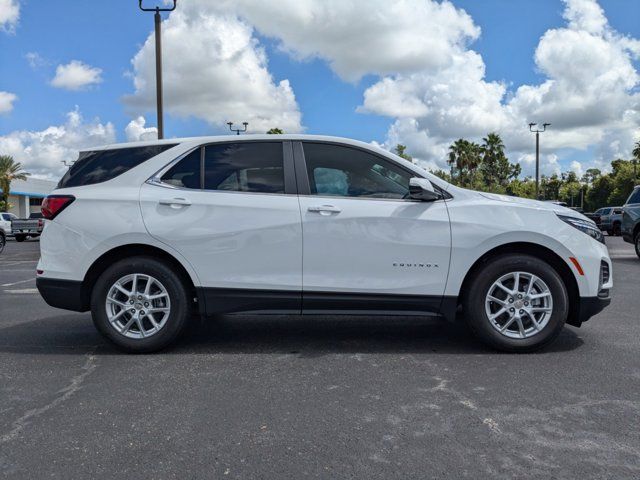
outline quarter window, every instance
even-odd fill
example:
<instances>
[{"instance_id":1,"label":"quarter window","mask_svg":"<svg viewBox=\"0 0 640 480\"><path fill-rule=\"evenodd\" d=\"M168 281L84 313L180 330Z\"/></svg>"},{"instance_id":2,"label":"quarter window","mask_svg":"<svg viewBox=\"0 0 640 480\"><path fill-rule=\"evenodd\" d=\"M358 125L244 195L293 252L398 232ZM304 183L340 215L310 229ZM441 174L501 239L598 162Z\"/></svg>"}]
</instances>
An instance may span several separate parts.
<instances>
[{"instance_id":1,"label":"quarter window","mask_svg":"<svg viewBox=\"0 0 640 480\"><path fill-rule=\"evenodd\" d=\"M161 181L174 186L182 188L198 189L202 188L201 177L201 149L199 148L189 154L172 167L162 176Z\"/></svg>"},{"instance_id":2,"label":"quarter window","mask_svg":"<svg viewBox=\"0 0 640 480\"><path fill-rule=\"evenodd\" d=\"M204 171L204 188L208 190L215 190L266 193L285 193L282 142L241 142L237 143L213 144L205 146Z\"/></svg>"},{"instance_id":3,"label":"quarter window","mask_svg":"<svg viewBox=\"0 0 640 480\"><path fill-rule=\"evenodd\" d=\"M304 151L311 191L312 195L382 198L389 199L400 199L407 198L409 193L409 181L412 175L403 169L386 160L374 155L355 148L327 144L311 143L304 143Z\"/></svg>"}]
</instances>

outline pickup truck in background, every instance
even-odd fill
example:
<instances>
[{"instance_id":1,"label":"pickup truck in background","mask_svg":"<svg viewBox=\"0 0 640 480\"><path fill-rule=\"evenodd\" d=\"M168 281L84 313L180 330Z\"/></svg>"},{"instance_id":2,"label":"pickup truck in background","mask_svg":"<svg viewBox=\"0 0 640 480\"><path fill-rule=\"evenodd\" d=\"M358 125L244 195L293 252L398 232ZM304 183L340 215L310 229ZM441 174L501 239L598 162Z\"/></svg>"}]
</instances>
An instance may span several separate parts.
<instances>
[{"instance_id":1,"label":"pickup truck in background","mask_svg":"<svg viewBox=\"0 0 640 480\"><path fill-rule=\"evenodd\" d=\"M621 234L622 214L623 212L622 207L605 207L596 211L595 213L600 215L600 222L599 227L602 231L606 231L611 236L618 236Z\"/></svg>"},{"instance_id":2,"label":"pickup truck in background","mask_svg":"<svg viewBox=\"0 0 640 480\"><path fill-rule=\"evenodd\" d=\"M22 242L30 237L33 238L39 237L44 227L44 220L41 213L31 213L28 219L15 219L11 221L12 234L17 242Z\"/></svg>"},{"instance_id":3,"label":"pickup truck in background","mask_svg":"<svg viewBox=\"0 0 640 480\"><path fill-rule=\"evenodd\" d=\"M640 185L636 186L627 200L623 208L623 216L621 232L624 241L630 243L634 244L637 256L640 258Z\"/></svg>"}]
</instances>

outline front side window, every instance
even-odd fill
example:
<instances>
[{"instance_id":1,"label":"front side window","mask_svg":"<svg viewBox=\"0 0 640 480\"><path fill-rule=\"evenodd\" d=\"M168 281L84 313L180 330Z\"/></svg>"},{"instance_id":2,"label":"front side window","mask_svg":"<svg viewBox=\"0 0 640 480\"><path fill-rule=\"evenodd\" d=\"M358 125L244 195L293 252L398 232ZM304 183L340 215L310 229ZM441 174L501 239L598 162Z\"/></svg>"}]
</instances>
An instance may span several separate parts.
<instances>
[{"instance_id":1,"label":"front side window","mask_svg":"<svg viewBox=\"0 0 640 480\"><path fill-rule=\"evenodd\" d=\"M636 188L631 194L627 200L626 204L636 204L640 203L640 188Z\"/></svg>"},{"instance_id":2,"label":"front side window","mask_svg":"<svg viewBox=\"0 0 640 480\"><path fill-rule=\"evenodd\" d=\"M304 143L304 151L311 192L312 195L331 196L364 197L390 199L398 199L409 198L409 180L413 175L389 161L359 149L336 145L313 143Z\"/></svg>"},{"instance_id":3,"label":"front side window","mask_svg":"<svg viewBox=\"0 0 640 480\"><path fill-rule=\"evenodd\" d=\"M204 165L204 189L213 190L280 194L285 193L284 180L283 148L281 142L240 142L236 143L213 144L205 146Z\"/></svg>"}]
</instances>

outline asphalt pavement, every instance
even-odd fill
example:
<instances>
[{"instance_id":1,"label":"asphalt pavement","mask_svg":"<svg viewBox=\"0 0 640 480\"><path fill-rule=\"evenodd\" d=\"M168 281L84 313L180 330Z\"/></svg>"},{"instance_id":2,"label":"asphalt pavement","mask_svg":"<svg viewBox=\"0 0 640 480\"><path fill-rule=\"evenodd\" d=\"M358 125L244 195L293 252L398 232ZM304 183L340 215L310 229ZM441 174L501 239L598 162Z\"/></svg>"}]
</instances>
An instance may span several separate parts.
<instances>
[{"instance_id":1,"label":"asphalt pavement","mask_svg":"<svg viewBox=\"0 0 640 480\"><path fill-rule=\"evenodd\" d=\"M614 261L613 305L579 329L566 327L557 341L541 353L522 355L500 354L482 346L459 325L431 319L308 316L228 316L193 324L175 348L153 355L128 355L117 352L96 333L88 314L76 314L48 307L36 292L34 278L39 242L9 243L0 258L0 477L10 479L156 479L227 478L250 479L356 478L368 479L421 478L599 478L640 478L640 260L620 238L606 238Z\"/></svg>"}]
</instances>

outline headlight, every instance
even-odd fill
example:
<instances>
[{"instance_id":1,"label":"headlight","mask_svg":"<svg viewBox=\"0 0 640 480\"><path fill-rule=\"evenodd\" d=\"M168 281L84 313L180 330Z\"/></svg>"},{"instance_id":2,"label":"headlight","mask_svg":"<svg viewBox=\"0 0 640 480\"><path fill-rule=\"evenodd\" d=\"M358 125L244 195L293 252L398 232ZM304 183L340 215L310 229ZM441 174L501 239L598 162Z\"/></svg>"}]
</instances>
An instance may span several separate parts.
<instances>
[{"instance_id":1,"label":"headlight","mask_svg":"<svg viewBox=\"0 0 640 480\"><path fill-rule=\"evenodd\" d=\"M604 244L605 242L604 236L603 234L593 221L557 214L558 218L575 228L590 236L600 242Z\"/></svg>"}]
</instances>

